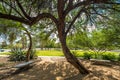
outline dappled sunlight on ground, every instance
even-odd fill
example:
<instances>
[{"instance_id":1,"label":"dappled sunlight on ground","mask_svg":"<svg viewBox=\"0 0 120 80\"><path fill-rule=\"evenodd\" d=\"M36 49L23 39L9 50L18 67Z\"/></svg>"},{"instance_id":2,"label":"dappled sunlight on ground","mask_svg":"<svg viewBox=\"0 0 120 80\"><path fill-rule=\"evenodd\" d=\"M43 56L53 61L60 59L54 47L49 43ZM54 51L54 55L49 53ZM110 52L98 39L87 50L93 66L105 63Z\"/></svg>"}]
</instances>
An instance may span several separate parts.
<instances>
[{"instance_id":1,"label":"dappled sunlight on ground","mask_svg":"<svg viewBox=\"0 0 120 80\"><path fill-rule=\"evenodd\" d=\"M72 66L72 65L65 61L59 60L55 59L57 60L52 61L54 60L43 60L35 63L35 64L32 68L27 71L25 71L15 75L12 75L1 80L120 80L120 68L119 64L115 65L111 63L111 66L101 65L95 65L95 64L93 65L91 61L85 60L80 60L85 66L87 68L91 71L91 73L87 75L82 75L78 72L79 71ZM10 69L7 70L9 71L5 71L1 72L0 70L0 76L3 72L4 74L10 71Z\"/></svg>"},{"instance_id":2,"label":"dappled sunlight on ground","mask_svg":"<svg viewBox=\"0 0 120 80\"><path fill-rule=\"evenodd\" d=\"M40 80L38 79L45 80L55 80L57 76L58 78L60 76L65 78L70 77L71 77L78 74L78 71L72 66L68 63L66 62L52 62L42 61L35 64L37 65L35 66L31 69L25 72L23 72L17 75L14 75L14 78L13 76L9 78L9 79L13 80L17 78L21 80L25 79L28 80Z\"/></svg>"}]
</instances>

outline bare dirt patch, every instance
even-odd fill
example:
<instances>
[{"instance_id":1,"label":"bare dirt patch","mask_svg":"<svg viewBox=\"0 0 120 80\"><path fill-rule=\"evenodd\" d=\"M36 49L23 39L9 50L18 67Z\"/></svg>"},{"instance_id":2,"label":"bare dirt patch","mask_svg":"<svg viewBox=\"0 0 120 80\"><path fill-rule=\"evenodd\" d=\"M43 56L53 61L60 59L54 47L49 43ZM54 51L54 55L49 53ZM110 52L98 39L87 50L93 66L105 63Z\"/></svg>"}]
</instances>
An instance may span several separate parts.
<instances>
[{"instance_id":1,"label":"bare dirt patch","mask_svg":"<svg viewBox=\"0 0 120 80\"><path fill-rule=\"evenodd\" d=\"M6 76L8 74L9 74L15 71L16 70L9 68L11 69L0 70L0 77L4 76L4 75L7 77L5 77L2 79L0 79L1 80L54 80L58 79L61 80L59 79L68 80L120 80L120 64L117 62L115 62L105 63L101 65L97 65L93 64L93 62L92 61L84 60L80 60L85 66L87 68L91 71L91 73L87 75L82 75L78 72L79 71L72 66L72 65L67 62L68 61L63 60L56 59L56 60L52 61L54 60L43 60L35 63L35 66L34 66L30 69L26 71L22 72L18 74L14 75ZM1 69L13 66L19 63L20 62L12 62L8 61L8 59L4 57L5 58L1 57L3 58L0 57L0 69ZM107 67L106 64L109 64Z\"/></svg>"}]
</instances>

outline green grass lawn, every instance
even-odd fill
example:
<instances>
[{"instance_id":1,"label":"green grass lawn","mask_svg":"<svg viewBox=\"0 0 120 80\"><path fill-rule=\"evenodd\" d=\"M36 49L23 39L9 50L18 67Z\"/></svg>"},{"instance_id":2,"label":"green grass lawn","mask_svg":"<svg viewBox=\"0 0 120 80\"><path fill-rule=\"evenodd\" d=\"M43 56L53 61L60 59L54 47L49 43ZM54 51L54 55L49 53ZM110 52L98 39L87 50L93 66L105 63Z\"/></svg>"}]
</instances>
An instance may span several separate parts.
<instances>
[{"instance_id":1,"label":"green grass lawn","mask_svg":"<svg viewBox=\"0 0 120 80\"><path fill-rule=\"evenodd\" d=\"M63 51L57 50L36 50L36 55L39 56L64 56L62 52ZM9 55L11 53L9 52L0 52L0 55Z\"/></svg>"},{"instance_id":2,"label":"green grass lawn","mask_svg":"<svg viewBox=\"0 0 120 80\"><path fill-rule=\"evenodd\" d=\"M37 56L64 56L63 52L60 50L37 50L36 53ZM80 50L71 50L71 52L77 56L83 56L84 51ZM0 55L9 55L11 53L9 52L0 52Z\"/></svg>"},{"instance_id":3,"label":"green grass lawn","mask_svg":"<svg viewBox=\"0 0 120 80\"><path fill-rule=\"evenodd\" d=\"M11 53L9 52L0 52L0 55L9 55Z\"/></svg>"},{"instance_id":4,"label":"green grass lawn","mask_svg":"<svg viewBox=\"0 0 120 80\"><path fill-rule=\"evenodd\" d=\"M64 56L63 52L60 50L37 50L36 53L37 56ZM79 57L83 57L84 53L84 52L88 52L89 51L77 50L71 50L71 51L75 56ZM11 53L9 52L0 52L0 55L9 55ZM107 54L112 53L113 54L118 55L120 54L116 52L112 52L111 52L108 51L103 54Z\"/></svg>"},{"instance_id":5,"label":"green grass lawn","mask_svg":"<svg viewBox=\"0 0 120 80\"><path fill-rule=\"evenodd\" d=\"M103 54L99 54L99 56L95 57L95 54L87 51L79 50L71 50L72 53L77 57L82 57L86 59L90 58L88 57L95 59L99 59L112 60L119 60L120 62L120 56L119 55L120 53L116 52L110 52L108 51ZM60 50L37 50L36 53L37 56L64 56L63 52ZM0 52L0 55L8 55L11 53L9 52ZM87 54L86 55L84 54L86 51Z\"/></svg>"},{"instance_id":6,"label":"green grass lawn","mask_svg":"<svg viewBox=\"0 0 120 80\"><path fill-rule=\"evenodd\" d=\"M63 52L60 50L37 50L36 53L38 56L64 56ZM71 50L72 53L78 57L82 57L84 52L86 51L80 50Z\"/></svg>"},{"instance_id":7,"label":"green grass lawn","mask_svg":"<svg viewBox=\"0 0 120 80\"><path fill-rule=\"evenodd\" d=\"M63 51L55 50L37 50L36 52L37 56L64 56L62 52Z\"/></svg>"}]
</instances>

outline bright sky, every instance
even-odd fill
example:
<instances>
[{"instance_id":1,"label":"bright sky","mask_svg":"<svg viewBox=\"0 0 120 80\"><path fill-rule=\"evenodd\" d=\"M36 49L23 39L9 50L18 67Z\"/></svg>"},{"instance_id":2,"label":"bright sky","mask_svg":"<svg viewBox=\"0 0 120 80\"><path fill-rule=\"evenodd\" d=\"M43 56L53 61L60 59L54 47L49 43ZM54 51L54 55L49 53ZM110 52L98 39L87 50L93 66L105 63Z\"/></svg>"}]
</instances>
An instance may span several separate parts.
<instances>
[{"instance_id":1,"label":"bright sky","mask_svg":"<svg viewBox=\"0 0 120 80\"><path fill-rule=\"evenodd\" d=\"M3 41L1 37L0 38L0 43L1 45Z\"/></svg>"},{"instance_id":2,"label":"bright sky","mask_svg":"<svg viewBox=\"0 0 120 80\"><path fill-rule=\"evenodd\" d=\"M2 41L3 43L3 40L0 35L0 45Z\"/></svg>"}]
</instances>

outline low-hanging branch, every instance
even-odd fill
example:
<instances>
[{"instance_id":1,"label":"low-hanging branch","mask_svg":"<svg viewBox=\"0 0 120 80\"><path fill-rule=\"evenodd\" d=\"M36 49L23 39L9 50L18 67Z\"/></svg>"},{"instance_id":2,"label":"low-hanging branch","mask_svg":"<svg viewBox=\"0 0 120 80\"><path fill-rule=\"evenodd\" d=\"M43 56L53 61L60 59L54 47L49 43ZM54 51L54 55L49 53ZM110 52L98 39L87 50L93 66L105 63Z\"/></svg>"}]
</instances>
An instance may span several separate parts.
<instances>
[{"instance_id":1,"label":"low-hanging branch","mask_svg":"<svg viewBox=\"0 0 120 80\"><path fill-rule=\"evenodd\" d=\"M31 23L29 21L23 18L18 17L13 15L5 14L4 14L0 12L0 18L4 18L5 19L17 21L22 23L30 25L29 24Z\"/></svg>"},{"instance_id":2,"label":"low-hanging branch","mask_svg":"<svg viewBox=\"0 0 120 80\"><path fill-rule=\"evenodd\" d=\"M58 21L52 14L48 13L42 13L40 14L32 19L32 20L31 24L35 24L36 23L40 20L44 18L50 18L54 23L55 21L56 26L58 23Z\"/></svg>"}]
</instances>

